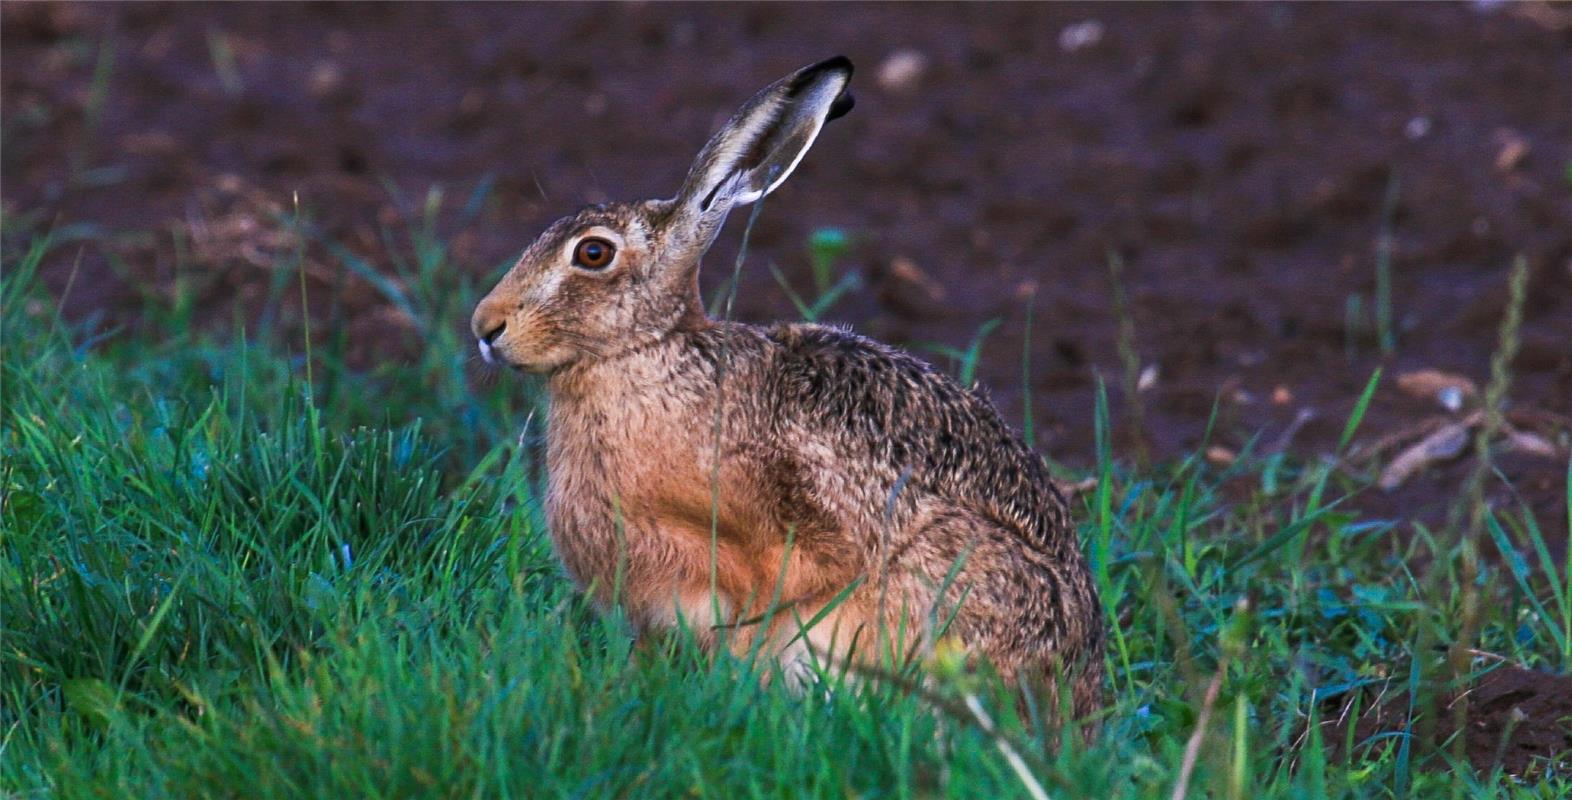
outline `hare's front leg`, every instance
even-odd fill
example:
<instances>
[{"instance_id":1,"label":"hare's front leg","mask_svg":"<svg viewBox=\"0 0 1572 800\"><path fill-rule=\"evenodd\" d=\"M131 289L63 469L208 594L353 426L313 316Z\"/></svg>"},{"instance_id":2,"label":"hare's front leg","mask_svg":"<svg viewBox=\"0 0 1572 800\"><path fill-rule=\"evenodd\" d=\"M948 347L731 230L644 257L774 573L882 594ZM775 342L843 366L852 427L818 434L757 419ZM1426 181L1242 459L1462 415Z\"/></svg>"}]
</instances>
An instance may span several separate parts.
<instances>
[{"instance_id":1,"label":"hare's front leg","mask_svg":"<svg viewBox=\"0 0 1572 800\"><path fill-rule=\"evenodd\" d=\"M762 662L777 661L791 688L802 688L813 683L816 671L834 672L855 661L874 661L876 600L865 584L847 593L856 576L818 564L806 550L791 551L783 547L749 547L726 539L715 542L713 549L707 535L683 526L671 526L644 544L660 543L646 552L655 557L639 567L629 564L629 615L644 622L644 635L657 630L687 629L700 645L713 652L725 649L740 659L756 657ZM645 575L633 580L634 570L644 571ZM772 673L767 670L761 676L767 683Z\"/></svg>"},{"instance_id":2,"label":"hare's front leg","mask_svg":"<svg viewBox=\"0 0 1572 800\"><path fill-rule=\"evenodd\" d=\"M854 593L849 597L834 597L796 603L791 608L780 610L763 625L766 638L762 655L774 657L789 688L800 692L816 684L820 674L834 675L859 663L873 664L877 660L871 656L877 645L877 627L872 606L862 595Z\"/></svg>"},{"instance_id":3,"label":"hare's front leg","mask_svg":"<svg viewBox=\"0 0 1572 800\"><path fill-rule=\"evenodd\" d=\"M661 633L686 629L700 646L714 650L724 632L735 626L740 608L739 590L746 591L749 571L731 543L721 540L712 547L708 534L695 530L695 526L667 522L629 529L624 539L625 556L622 562L622 589L615 601L623 608L641 641Z\"/></svg>"}]
</instances>

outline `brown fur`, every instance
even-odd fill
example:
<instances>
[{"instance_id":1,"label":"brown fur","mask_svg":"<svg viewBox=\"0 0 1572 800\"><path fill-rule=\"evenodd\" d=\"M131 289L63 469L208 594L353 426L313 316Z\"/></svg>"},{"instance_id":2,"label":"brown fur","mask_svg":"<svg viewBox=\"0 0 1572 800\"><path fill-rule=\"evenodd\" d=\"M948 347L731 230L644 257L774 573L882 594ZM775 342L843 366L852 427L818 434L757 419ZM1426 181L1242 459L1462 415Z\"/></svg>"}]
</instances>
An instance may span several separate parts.
<instances>
[{"instance_id":1,"label":"brown fur","mask_svg":"<svg viewBox=\"0 0 1572 800\"><path fill-rule=\"evenodd\" d=\"M800 678L809 659L873 661L902 629L911 637L897 651L931 643L953 612L947 634L990 661L1007 679L1034 683L1055 697L1056 675L1068 682L1076 714L1101 706L1104 617L1064 500L1052 486L1041 460L1006 426L990 403L910 355L841 329L800 324L759 327L708 320L697 290L697 266L729 209L772 190L790 171L826 119L848 107L849 62L834 60L800 70L759 93L704 148L677 198L591 207L551 225L477 308L471 325L486 355L547 376L549 396L547 515L554 543L569 574L602 602L620 602L640 632L685 624L707 645L725 643L740 652L763 644ZM589 271L569 264L574 244L586 234L608 238L619 251L609 268ZM855 582L858 586L804 636L800 627ZM783 612L758 622L776 599Z\"/></svg>"}]
</instances>

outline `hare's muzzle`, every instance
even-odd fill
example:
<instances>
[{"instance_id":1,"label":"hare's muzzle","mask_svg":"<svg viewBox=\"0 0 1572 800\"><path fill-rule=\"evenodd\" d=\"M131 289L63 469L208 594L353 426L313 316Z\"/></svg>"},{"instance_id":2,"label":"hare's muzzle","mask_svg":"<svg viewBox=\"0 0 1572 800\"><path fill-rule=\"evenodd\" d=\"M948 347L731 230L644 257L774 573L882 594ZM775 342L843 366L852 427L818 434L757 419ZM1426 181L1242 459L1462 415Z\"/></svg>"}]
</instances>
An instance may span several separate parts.
<instances>
[{"instance_id":1,"label":"hare's muzzle","mask_svg":"<svg viewBox=\"0 0 1572 800\"><path fill-rule=\"evenodd\" d=\"M507 326L505 309L501 303L491 302L492 298L488 297L477 306L471 321L472 331L476 338L482 358L489 364L496 363L493 345L504 332Z\"/></svg>"}]
</instances>

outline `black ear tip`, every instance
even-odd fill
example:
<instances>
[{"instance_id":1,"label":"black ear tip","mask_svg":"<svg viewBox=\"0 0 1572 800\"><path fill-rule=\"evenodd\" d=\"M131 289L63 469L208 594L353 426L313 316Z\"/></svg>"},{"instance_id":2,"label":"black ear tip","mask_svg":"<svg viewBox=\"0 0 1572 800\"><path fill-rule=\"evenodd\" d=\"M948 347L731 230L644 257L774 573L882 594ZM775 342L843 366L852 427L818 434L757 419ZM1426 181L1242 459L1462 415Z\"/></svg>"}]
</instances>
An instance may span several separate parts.
<instances>
[{"instance_id":1,"label":"black ear tip","mask_svg":"<svg viewBox=\"0 0 1572 800\"><path fill-rule=\"evenodd\" d=\"M791 82L787 87L786 97L796 97L822 75L827 72L843 72L848 82L854 70L851 60L843 55L825 60L801 69L788 78ZM846 101L846 110L851 109L850 101ZM839 115L832 113L831 118ZM843 91L841 97L847 97Z\"/></svg>"},{"instance_id":2,"label":"black ear tip","mask_svg":"<svg viewBox=\"0 0 1572 800\"><path fill-rule=\"evenodd\" d=\"M804 76L813 76L828 72L843 72L848 81L854 71L854 66L850 59L843 55L838 55L820 62L804 70ZM855 99L849 90L843 90L833 102L825 119L827 121L836 119L850 112L855 104Z\"/></svg>"},{"instance_id":3,"label":"black ear tip","mask_svg":"<svg viewBox=\"0 0 1572 800\"><path fill-rule=\"evenodd\" d=\"M854 71L854 66L850 59L843 55L838 55L825 60L815 65L811 68L814 72L831 70L840 71L844 71L849 77Z\"/></svg>"},{"instance_id":4,"label":"black ear tip","mask_svg":"<svg viewBox=\"0 0 1572 800\"><path fill-rule=\"evenodd\" d=\"M855 105L855 99L850 91L843 91L833 102L825 119L828 121L833 120L845 115L851 111Z\"/></svg>"}]
</instances>

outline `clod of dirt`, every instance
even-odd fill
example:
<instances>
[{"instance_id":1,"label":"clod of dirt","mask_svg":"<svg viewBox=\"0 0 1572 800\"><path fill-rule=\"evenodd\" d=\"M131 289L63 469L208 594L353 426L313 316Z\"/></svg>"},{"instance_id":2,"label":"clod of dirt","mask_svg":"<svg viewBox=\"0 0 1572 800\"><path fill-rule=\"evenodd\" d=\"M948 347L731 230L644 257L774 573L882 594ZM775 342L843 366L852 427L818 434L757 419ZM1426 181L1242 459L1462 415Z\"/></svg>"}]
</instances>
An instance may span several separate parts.
<instances>
[{"instance_id":1,"label":"clod of dirt","mask_svg":"<svg viewBox=\"0 0 1572 800\"><path fill-rule=\"evenodd\" d=\"M1548 458L1560 458L1561 450L1548 440L1536 434L1508 428L1507 433L1508 443L1514 451L1536 456Z\"/></svg>"},{"instance_id":2,"label":"clod of dirt","mask_svg":"<svg viewBox=\"0 0 1572 800\"><path fill-rule=\"evenodd\" d=\"M1237 454L1232 450L1222 446L1214 445L1206 449L1205 453L1205 457L1208 462L1216 466L1225 467L1233 464L1237 458Z\"/></svg>"},{"instance_id":3,"label":"clod of dirt","mask_svg":"<svg viewBox=\"0 0 1572 800\"><path fill-rule=\"evenodd\" d=\"M61 4L15 3L6 5L4 9L4 24L13 34L31 41L49 43L55 42L80 33L88 24L89 9Z\"/></svg>"},{"instance_id":4,"label":"clod of dirt","mask_svg":"<svg viewBox=\"0 0 1572 800\"><path fill-rule=\"evenodd\" d=\"M942 317L948 310L946 303L948 298L944 286L928 274L911 259L904 257L895 257L887 268L875 276L876 291L879 302L897 315L912 319L933 319Z\"/></svg>"},{"instance_id":5,"label":"clod of dirt","mask_svg":"<svg viewBox=\"0 0 1572 800\"><path fill-rule=\"evenodd\" d=\"M332 105L345 105L352 104L356 97L356 92L346 79L343 68L334 61L323 60L314 65L309 76L307 89L311 96L320 102Z\"/></svg>"},{"instance_id":6,"label":"clod of dirt","mask_svg":"<svg viewBox=\"0 0 1572 800\"><path fill-rule=\"evenodd\" d=\"M314 314L333 301L328 299L348 286L367 298L378 296L364 291L359 278L345 272L306 233L312 223L299 217L290 197L262 189L240 177L228 174L218 177L213 188L198 193L191 211L173 226L175 237L185 242L187 257L198 268L183 270L178 281L163 280L156 284L162 293L187 292L198 305L231 302L247 307L261 308L269 301L268 286L278 284L277 271L299 272L309 285ZM383 347L393 354L401 351L388 347L397 337L374 335L354 338L358 347ZM364 311L367 321L379 319L383 331L396 329L379 316L381 311ZM358 344L360 339L377 344L368 346Z\"/></svg>"},{"instance_id":7,"label":"clod of dirt","mask_svg":"<svg viewBox=\"0 0 1572 800\"><path fill-rule=\"evenodd\" d=\"M1422 400L1436 401L1451 411L1457 411L1465 403L1472 403L1477 399L1478 389L1474 381L1464 376L1433 369L1423 369L1404 373L1398 377L1397 384L1399 389L1410 396Z\"/></svg>"},{"instance_id":8,"label":"clod of dirt","mask_svg":"<svg viewBox=\"0 0 1572 800\"><path fill-rule=\"evenodd\" d=\"M1504 3L1514 15L1533 21L1546 29L1558 32L1564 32L1572 30L1572 11L1555 7L1550 3Z\"/></svg>"},{"instance_id":9,"label":"clod of dirt","mask_svg":"<svg viewBox=\"0 0 1572 800\"><path fill-rule=\"evenodd\" d=\"M242 268L267 273L287 264L300 245L297 233L289 228L285 208L281 202L267 193L244 184L239 178L221 179L218 191L206 193L202 198L202 210L189 216L186 227L193 253L197 261L220 273Z\"/></svg>"},{"instance_id":10,"label":"clod of dirt","mask_svg":"<svg viewBox=\"0 0 1572 800\"><path fill-rule=\"evenodd\" d=\"M1401 486L1414 474L1433 464L1448 461L1460 455L1466 446L1471 425L1467 420L1445 425L1404 450L1381 474L1378 484L1383 491L1391 491Z\"/></svg>"},{"instance_id":11,"label":"clod of dirt","mask_svg":"<svg viewBox=\"0 0 1572 800\"><path fill-rule=\"evenodd\" d=\"M1089 493L1098 487L1098 478L1094 476L1074 482L1055 478L1051 479L1055 487L1069 500L1081 495Z\"/></svg>"}]
</instances>

